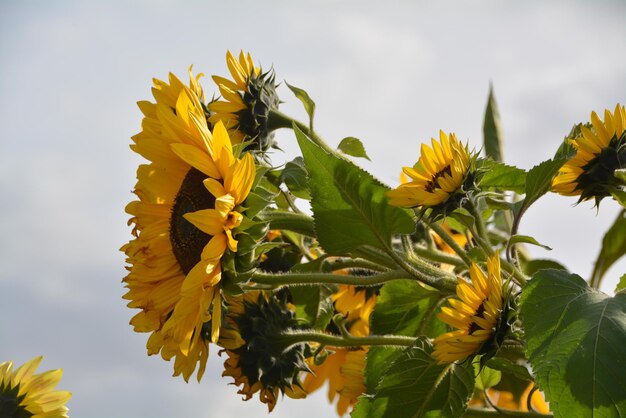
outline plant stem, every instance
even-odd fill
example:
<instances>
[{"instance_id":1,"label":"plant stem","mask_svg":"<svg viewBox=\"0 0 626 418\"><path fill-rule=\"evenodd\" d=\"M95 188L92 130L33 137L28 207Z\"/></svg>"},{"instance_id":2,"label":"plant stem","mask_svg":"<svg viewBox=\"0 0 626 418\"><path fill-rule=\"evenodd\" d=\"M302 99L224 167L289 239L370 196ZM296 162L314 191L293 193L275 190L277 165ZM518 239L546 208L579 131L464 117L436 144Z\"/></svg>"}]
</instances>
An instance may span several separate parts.
<instances>
[{"instance_id":1,"label":"plant stem","mask_svg":"<svg viewBox=\"0 0 626 418\"><path fill-rule=\"evenodd\" d=\"M428 225L446 244L452 248L455 252L463 261L468 268L471 264L471 260L464 249L456 242L444 228L434 222Z\"/></svg>"},{"instance_id":2,"label":"plant stem","mask_svg":"<svg viewBox=\"0 0 626 418\"><path fill-rule=\"evenodd\" d=\"M337 347L381 346L401 346L405 347L413 345L416 338L414 337L387 335L381 336L373 335L362 337L357 337L350 335L339 336L313 331L287 331L273 337L273 341L282 346L288 346L299 343L308 342L316 342L326 346Z\"/></svg>"},{"instance_id":3,"label":"plant stem","mask_svg":"<svg viewBox=\"0 0 626 418\"><path fill-rule=\"evenodd\" d=\"M256 271L250 281L260 284L268 284L277 287L285 285L301 285L324 284L343 284L359 286L372 286L382 284L393 280L410 278L405 271L399 270L395 270L372 276L345 275L322 273L271 273Z\"/></svg>"},{"instance_id":4,"label":"plant stem","mask_svg":"<svg viewBox=\"0 0 626 418\"><path fill-rule=\"evenodd\" d=\"M315 237L314 224L313 218L305 214L301 214L297 213L278 210L265 210L260 213L261 218L270 222L270 229L282 229L291 231L311 237Z\"/></svg>"},{"instance_id":5,"label":"plant stem","mask_svg":"<svg viewBox=\"0 0 626 418\"><path fill-rule=\"evenodd\" d=\"M380 265L365 259L357 258L340 258L329 260L329 265L332 271L335 271L345 269L352 269L352 268L369 270L382 272L390 270L389 269Z\"/></svg>"},{"instance_id":6,"label":"plant stem","mask_svg":"<svg viewBox=\"0 0 626 418\"><path fill-rule=\"evenodd\" d=\"M478 209L473 199L470 198L467 205L471 214L474 218L476 230L476 235L474 237L484 251L489 255L493 255L494 251L490 244L489 238L486 229L485 224L483 220L482 215Z\"/></svg>"},{"instance_id":7,"label":"plant stem","mask_svg":"<svg viewBox=\"0 0 626 418\"><path fill-rule=\"evenodd\" d=\"M448 264L458 267L462 266L466 266L466 263L460 258L450 254L441 251L435 250L429 250L425 248L421 247L415 247L414 250L415 254L421 257L432 261L437 262Z\"/></svg>"},{"instance_id":8,"label":"plant stem","mask_svg":"<svg viewBox=\"0 0 626 418\"><path fill-rule=\"evenodd\" d=\"M273 130L281 128L285 128L292 129L295 124L298 128L303 132L317 145L327 152L340 158L345 159L341 154L331 147L313 130L311 130L309 126L288 116L277 110L271 110L268 119L267 125L269 130Z\"/></svg>"},{"instance_id":9,"label":"plant stem","mask_svg":"<svg viewBox=\"0 0 626 418\"><path fill-rule=\"evenodd\" d=\"M399 266L416 279L442 292L451 294L455 292L457 283L456 277L416 257L411 265L394 250L390 246L385 245L386 252Z\"/></svg>"},{"instance_id":10,"label":"plant stem","mask_svg":"<svg viewBox=\"0 0 626 418\"><path fill-rule=\"evenodd\" d=\"M397 266L395 262L384 252L376 248L365 245L367 246L362 246L357 249L352 251L352 255L369 260L369 261L373 262L390 269L395 269Z\"/></svg>"},{"instance_id":11,"label":"plant stem","mask_svg":"<svg viewBox=\"0 0 626 418\"><path fill-rule=\"evenodd\" d=\"M463 418L480 418L503 417L508 417L531 418L551 418L554 416L551 414L544 414L533 412L529 412L513 411L504 409L500 409L499 411L483 409L468 408L466 412L463 416Z\"/></svg>"}]
</instances>

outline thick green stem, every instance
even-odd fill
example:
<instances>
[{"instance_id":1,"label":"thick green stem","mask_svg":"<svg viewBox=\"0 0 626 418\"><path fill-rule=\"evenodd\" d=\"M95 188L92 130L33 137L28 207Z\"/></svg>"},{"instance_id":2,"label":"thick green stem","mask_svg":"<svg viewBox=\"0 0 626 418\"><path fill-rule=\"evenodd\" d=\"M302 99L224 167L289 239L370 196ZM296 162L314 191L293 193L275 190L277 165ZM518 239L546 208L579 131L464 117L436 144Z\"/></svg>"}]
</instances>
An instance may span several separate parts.
<instances>
[{"instance_id":1,"label":"thick green stem","mask_svg":"<svg viewBox=\"0 0 626 418\"><path fill-rule=\"evenodd\" d=\"M390 269L395 269L397 266L395 262L384 252L376 248L369 246L361 246L357 249L352 251L351 252L353 256L363 258L380 265Z\"/></svg>"},{"instance_id":2,"label":"thick green stem","mask_svg":"<svg viewBox=\"0 0 626 418\"><path fill-rule=\"evenodd\" d=\"M515 265L507 261L501 260L501 265L502 269L509 273L513 275L513 277L518 284L522 287L526 285L528 277L523 274Z\"/></svg>"},{"instance_id":3,"label":"thick green stem","mask_svg":"<svg viewBox=\"0 0 626 418\"><path fill-rule=\"evenodd\" d=\"M455 292L457 281L455 276L444 271L416 257L411 264L389 246L385 246L386 253L404 270L416 279L442 292L451 294Z\"/></svg>"},{"instance_id":4,"label":"thick green stem","mask_svg":"<svg viewBox=\"0 0 626 418\"><path fill-rule=\"evenodd\" d=\"M361 269L384 272L390 270L385 267L365 259L357 258L337 258L329 261L329 265L332 271L335 271L345 269Z\"/></svg>"},{"instance_id":5,"label":"thick green stem","mask_svg":"<svg viewBox=\"0 0 626 418\"><path fill-rule=\"evenodd\" d=\"M314 342L324 345L334 347L349 347L372 346L400 346L405 347L413 345L415 341L415 337L387 335L382 336L374 335L363 337L357 337L349 335L345 335L341 336L312 331L289 331L273 337L273 341L284 347L299 343Z\"/></svg>"},{"instance_id":6,"label":"thick green stem","mask_svg":"<svg viewBox=\"0 0 626 418\"><path fill-rule=\"evenodd\" d=\"M447 245L451 247L456 254L464 261L468 268L471 264L471 260L465 251L443 227L436 223L432 223L428 225Z\"/></svg>"},{"instance_id":7,"label":"thick green stem","mask_svg":"<svg viewBox=\"0 0 626 418\"><path fill-rule=\"evenodd\" d=\"M431 261L442 263L449 264L457 267L466 266L466 263L460 258L450 254L436 250L431 250L421 247L415 247L414 250L415 254L423 258L427 259Z\"/></svg>"},{"instance_id":8,"label":"thick green stem","mask_svg":"<svg viewBox=\"0 0 626 418\"><path fill-rule=\"evenodd\" d=\"M287 230L299 233L311 237L315 237L314 222L313 218L307 215L297 213L278 210L265 210L260 213L260 217L264 220L270 222L270 229Z\"/></svg>"},{"instance_id":9,"label":"thick green stem","mask_svg":"<svg viewBox=\"0 0 626 418\"><path fill-rule=\"evenodd\" d=\"M395 270L372 276L346 275L321 273L269 273L256 271L250 281L260 284L267 284L276 287L287 285L337 284L344 284L358 286L371 286L383 284L389 281L409 278L406 272L399 270Z\"/></svg>"},{"instance_id":10,"label":"thick green stem","mask_svg":"<svg viewBox=\"0 0 626 418\"><path fill-rule=\"evenodd\" d=\"M554 416L551 414L544 414L533 412L529 412L513 411L504 409L500 409L499 411L494 410L480 409L469 408L463 416L463 418L485 418L506 417L529 418L551 418Z\"/></svg>"},{"instance_id":11,"label":"thick green stem","mask_svg":"<svg viewBox=\"0 0 626 418\"><path fill-rule=\"evenodd\" d=\"M286 115L279 111L275 110L271 110L268 119L267 125L269 130L273 130L281 128L285 128L292 129L294 125L296 126L310 138L314 143L327 152L340 158L344 159L344 157L337 151L331 147L313 130L311 130L309 126Z\"/></svg>"},{"instance_id":12,"label":"thick green stem","mask_svg":"<svg viewBox=\"0 0 626 418\"><path fill-rule=\"evenodd\" d=\"M482 216L475 203L472 199L468 199L468 203L467 206L474 219L474 223L476 228L476 233L475 238L479 244L488 255L493 255L494 251L490 244L489 238L487 232Z\"/></svg>"}]
</instances>

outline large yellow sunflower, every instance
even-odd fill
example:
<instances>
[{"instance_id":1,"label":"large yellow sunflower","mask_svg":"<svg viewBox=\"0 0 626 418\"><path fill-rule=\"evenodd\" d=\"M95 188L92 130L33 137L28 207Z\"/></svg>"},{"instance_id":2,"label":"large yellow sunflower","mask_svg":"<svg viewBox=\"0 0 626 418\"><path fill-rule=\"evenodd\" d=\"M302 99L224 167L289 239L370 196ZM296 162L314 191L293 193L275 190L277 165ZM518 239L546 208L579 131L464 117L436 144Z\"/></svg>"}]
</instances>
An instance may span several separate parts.
<instances>
[{"instance_id":1,"label":"large yellow sunflower","mask_svg":"<svg viewBox=\"0 0 626 418\"><path fill-rule=\"evenodd\" d=\"M614 177L615 170L626 167L626 112L624 106L617 104L613 113L606 109L604 113L604 123L595 112L591 112L591 119L592 129L582 125L580 135L569 141L576 151L575 156L568 160L559 170L552 183L552 191L568 196L580 196L580 201L595 198L597 204L604 197L609 196L611 189L619 184Z\"/></svg>"},{"instance_id":2,"label":"large yellow sunflower","mask_svg":"<svg viewBox=\"0 0 626 418\"><path fill-rule=\"evenodd\" d=\"M223 376L231 376L234 380L233 384L240 387L238 393L245 396L245 400L250 400L257 392L261 402L267 404L270 413L274 408L278 397L281 393L293 398L302 398L307 395L300 387L299 372L306 369L304 344L298 344L285 348L276 346L273 341L277 333L297 326L296 316L287 302L273 295L267 295L258 291L250 291L241 296L228 298L228 313L226 317L227 326L219 342L228 356L224 364Z\"/></svg>"},{"instance_id":3,"label":"large yellow sunflower","mask_svg":"<svg viewBox=\"0 0 626 418\"><path fill-rule=\"evenodd\" d=\"M121 248L127 256L129 274L124 278L128 291L123 298L130 300L129 307L142 310L130 320L136 332L152 332L147 345L149 355L160 353L165 360L175 357L175 375L182 374L187 381L199 362L198 381L203 374L208 354L208 341L216 342L219 336L222 306L220 292L221 268L220 259L226 250L237 252L237 243L232 232L241 222L242 216L236 209L247 197L256 173L253 157L248 153L240 159L234 156L228 133L222 124L218 123L211 133L202 105L203 93L190 69L190 82L188 87L170 73L169 84L159 80L154 81L153 93L156 103L140 102L139 106L143 113L142 132L133 137L131 148L149 160L150 164L138 166L135 193L140 199L130 203L125 209L132 217L134 239Z\"/></svg>"},{"instance_id":4,"label":"large yellow sunflower","mask_svg":"<svg viewBox=\"0 0 626 418\"><path fill-rule=\"evenodd\" d=\"M328 380L328 399L332 404L337 396L336 410L339 416L345 415L349 409L365 391L364 375L367 347L362 347L355 349L341 348L337 347L328 355L322 364L316 364L310 360L311 373L305 376L302 386L306 393L311 393L320 388ZM374 294L368 295L367 289L346 285L340 285L338 290L332 297L336 311L346 317L350 334L357 336L369 336L369 318L375 306L376 298Z\"/></svg>"},{"instance_id":5,"label":"large yellow sunflower","mask_svg":"<svg viewBox=\"0 0 626 418\"><path fill-rule=\"evenodd\" d=\"M227 65L233 79L232 80L219 76L212 77L219 89L223 99L209 104L209 110L213 113L208 120L212 123L223 122L227 128L234 144L250 140L257 144L256 148L264 150L272 144L272 135L267 125L270 110L277 109L280 101L277 95L273 72L263 73L260 67L255 66L250 53L246 54L241 51L237 60L229 50L226 57Z\"/></svg>"},{"instance_id":6,"label":"large yellow sunflower","mask_svg":"<svg viewBox=\"0 0 626 418\"><path fill-rule=\"evenodd\" d=\"M30 360L13 372L13 362L8 361L0 364L0 417L7 418L19 418L23 417L42 418L67 418L68 409L65 405L71 396L71 392L54 390L61 379L63 373L61 369L48 371L38 374L34 374L42 359L41 356Z\"/></svg>"},{"instance_id":7,"label":"large yellow sunflower","mask_svg":"<svg viewBox=\"0 0 626 418\"><path fill-rule=\"evenodd\" d=\"M471 284L460 278L457 287L458 300L452 297L449 301L450 307L443 307L438 315L439 319L457 329L439 336L435 339L433 355L441 363L450 363L457 360L461 360L479 352L484 343L492 337L503 307L502 285L499 254L496 254L488 259L487 263L488 273L486 277L479 267L475 264L471 265L470 270Z\"/></svg>"},{"instance_id":8,"label":"large yellow sunflower","mask_svg":"<svg viewBox=\"0 0 626 418\"><path fill-rule=\"evenodd\" d=\"M433 207L444 204L454 195L461 190L470 169L470 155L468 151L457 139L454 133L448 135L440 130L440 141L431 140L432 148L422 143L420 158L414 167L403 167L404 174L410 177L411 181L402 184L395 189L387 192L390 204L395 206L412 207Z\"/></svg>"}]
</instances>

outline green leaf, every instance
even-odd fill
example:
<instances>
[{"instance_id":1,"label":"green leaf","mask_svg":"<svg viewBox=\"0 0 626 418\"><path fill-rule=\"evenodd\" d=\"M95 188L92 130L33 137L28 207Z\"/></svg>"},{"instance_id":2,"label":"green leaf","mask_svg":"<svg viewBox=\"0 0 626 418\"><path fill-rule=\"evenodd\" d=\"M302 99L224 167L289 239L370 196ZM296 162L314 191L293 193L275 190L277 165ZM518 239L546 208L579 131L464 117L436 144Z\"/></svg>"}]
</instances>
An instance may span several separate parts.
<instances>
[{"instance_id":1,"label":"green leaf","mask_svg":"<svg viewBox=\"0 0 626 418\"><path fill-rule=\"evenodd\" d=\"M549 191L551 186L552 180L565 161L565 159L558 159L554 160L547 160L533 167L528 173L526 177L525 192L525 199L519 203L518 209L516 213L516 224L518 224L525 211L538 199Z\"/></svg>"},{"instance_id":2,"label":"green leaf","mask_svg":"<svg viewBox=\"0 0 626 418\"><path fill-rule=\"evenodd\" d=\"M315 108L315 104L306 91L297 87L291 85L285 82L288 87L294 94L303 104L309 118L309 125L311 132L313 129L313 123Z\"/></svg>"},{"instance_id":3,"label":"green leaf","mask_svg":"<svg viewBox=\"0 0 626 418\"><path fill-rule=\"evenodd\" d=\"M474 374L476 376L475 383L476 388L482 391L490 388L496 385L501 381L502 375L500 371L491 368L487 366L481 368L480 364L480 360L478 357L473 360Z\"/></svg>"},{"instance_id":4,"label":"green leaf","mask_svg":"<svg viewBox=\"0 0 626 418\"><path fill-rule=\"evenodd\" d=\"M372 315L371 321L372 333L379 335L386 334L391 334L411 336L424 335L433 337L447 331L445 325L436 319L436 311L443 297L438 291L429 289L414 280L398 280L384 284L376 301L376 308Z\"/></svg>"},{"instance_id":5,"label":"green leaf","mask_svg":"<svg viewBox=\"0 0 626 418\"><path fill-rule=\"evenodd\" d=\"M507 190L519 193L524 193L526 180L526 171L517 167L495 162L491 162L490 164L483 164L484 172L480 179L479 184L480 188L491 188L499 190Z\"/></svg>"},{"instance_id":6,"label":"green leaf","mask_svg":"<svg viewBox=\"0 0 626 418\"><path fill-rule=\"evenodd\" d=\"M623 207L626 208L626 191L617 190L613 190L612 189L611 194L616 201Z\"/></svg>"},{"instance_id":7,"label":"green leaf","mask_svg":"<svg viewBox=\"0 0 626 418\"><path fill-rule=\"evenodd\" d=\"M487 361L487 366L493 369L510 374L522 380L529 381L534 381L533 377L528 370L526 366L519 364L514 363L510 360L505 358L499 357L493 357Z\"/></svg>"},{"instance_id":8,"label":"green leaf","mask_svg":"<svg viewBox=\"0 0 626 418\"><path fill-rule=\"evenodd\" d=\"M460 365L454 364L440 365L431 357L432 347L426 338L419 338L415 346L408 348L394 361L383 376L373 397L361 399L352 414L353 418L378 418L461 417L467 409L467 404L474 387L473 369L471 364Z\"/></svg>"},{"instance_id":9,"label":"green leaf","mask_svg":"<svg viewBox=\"0 0 626 418\"><path fill-rule=\"evenodd\" d=\"M296 157L293 161L287 162L281 174L281 179L285 184L291 193L295 196L306 200L310 200L310 195L307 183L307 172L302 157Z\"/></svg>"},{"instance_id":10,"label":"green leaf","mask_svg":"<svg viewBox=\"0 0 626 418\"><path fill-rule=\"evenodd\" d=\"M529 283L522 291L520 313L527 339L526 351L540 389L545 393L555 417L621 417L626 416L626 343L626 294L619 294L612 298L590 287L580 276L560 270L542 270L535 274Z\"/></svg>"},{"instance_id":11,"label":"green leaf","mask_svg":"<svg viewBox=\"0 0 626 418\"><path fill-rule=\"evenodd\" d=\"M595 262L590 282L592 287L599 288L601 282L604 276L611 266L626 253L626 210L622 210L618 215L616 219L604 236L602 242L602 246Z\"/></svg>"},{"instance_id":12,"label":"green leaf","mask_svg":"<svg viewBox=\"0 0 626 418\"><path fill-rule=\"evenodd\" d=\"M614 293L624 292L626 289L626 274L625 274L621 276L617 285L616 286Z\"/></svg>"},{"instance_id":13,"label":"green leaf","mask_svg":"<svg viewBox=\"0 0 626 418\"><path fill-rule=\"evenodd\" d=\"M525 263L523 267L524 272L527 276L531 276L540 270L545 269L558 269L567 271L567 268L563 265L556 261L547 259L533 259Z\"/></svg>"},{"instance_id":14,"label":"green leaf","mask_svg":"<svg viewBox=\"0 0 626 418\"><path fill-rule=\"evenodd\" d=\"M504 161L503 154L503 135L500 117L492 85L490 85L488 101L485 113L483 129L485 153L494 160L499 162Z\"/></svg>"},{"instance_id":15,"label":"green leaf","mask_svg":"<svg viewBox=\"0 0 626 418\"><path fill-rule=\"evenodd\" d=\"M385 194L388 189L372 176L352 163L329 154L309 140L303 132L294 125L294 129L300 147L302 151L309 176L309 185L312 197L311 205L315 221L315 227L320 244L329 255L342 255L363 245L369 245L383 249L388 248L391 244L391 236L396 233L409 234L416 228L413 219L406 210L389 205Z\"/></svg>"},{"instance_id":16,"label":"green leaf","mask_svg":"<svg viewBox=\"0 0 626 418\"><path fill-rule=\"evenodd\" d=\"M290 291L293 298L296 309L296 317L304 321L313 328L323 330L328 325L333 314L332 302L329 297L333 292L332 287L325 285L304 285L302 286L294 286L290 287Z\"/></svg>"},{"instance_id":17,"label":"green leaf","mask_svg":"<svg viewBox=\"0 0 626 418\"><path fill-rule=\"evenodd\" d=\"M345 137L340 143L337 148L343 153L351 156L356 157L364 158L371 161L367 154L363 145L361 141L354 137Z\"/></svg>"},{"instance_id":18,"label":"green leaf","mask_svg":"<svg viewBox=\"0 0 626 418\"><path fill-rule=\"evenodd\" d=\"M614 171L614 176L624 184L626 184L626 169L618 169Z\"/></svg>"},{"instance_id":19,"label":"green leaf","mask_svg":"<svg viewBox=\"0 0 626 418\"><path fill-rule=\"evenodd\" d=\"M552 248L548 246L542 244L537 241L534 237L523 235L514 235L510 237L509 242L509 246L520 243L525 243L535 245L543 248L547 250L552 250Z\"/></svg>"}]
</instances>

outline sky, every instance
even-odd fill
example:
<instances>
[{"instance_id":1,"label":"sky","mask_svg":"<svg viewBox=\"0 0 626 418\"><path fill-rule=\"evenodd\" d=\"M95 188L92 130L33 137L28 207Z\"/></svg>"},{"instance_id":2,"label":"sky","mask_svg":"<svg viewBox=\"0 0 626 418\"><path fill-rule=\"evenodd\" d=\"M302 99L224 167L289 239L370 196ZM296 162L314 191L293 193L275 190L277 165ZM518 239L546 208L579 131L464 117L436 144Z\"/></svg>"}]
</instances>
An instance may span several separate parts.
<instances>
[{"instance_id":1,"label":"sky","mask_svg":"<svg viewBox=\"0 0 626 418\"><path fill-rule=\"evenodd\" d=\"M127 321L135 314L123 302L124 255L118 249L131 238L124 207L132 199L136 166L143 161L129 150L130 137L140 131L141 115L135 102L150 99L151 77L165 79L170 70L184 78L189 65L208 75L202 81L207 97L215 93L209 74L227 75L225 51L249 50L264 69L275 68L277 79L305 89L317 103L316 128L332 146L348 135L361 139L372 161L358 163L391 186L396 186L402 165L412 165L419 156L419 147L442 129L479 148L482 140L482 122L489 86L493 82L504 129L506 163L527 169L550 157L573 125L626 100L626 3L622 1L474 1L277 1L202 2L198 1L0 1L0 360L20 364L43 353L42 370L64 368L64 376L59 388L74 392L68 406L72 417L152 418L266 416L266 408L256 398L243 403L228 379L220 377L222 363L214 346L202 383L172 377L172 364L145 354L146 334L134 334ZM616 203L606 199L597 211L590 202L574 206L575 199L548 194L530 209L521 223L520 233L531 235L554 250L532 249L534 256L554 258L588 279L603 234L619 212ZM334 416L322 391L305 400L279 402L271 417ZM279 89L283 111L304 121L305 112L283 84ZM279 145L285 152L274 160L290 160L298 154L293 133L278 132ZM609 294L626 268L624 259L608 272L603 290Z\"/></svg>"}]
</instances>

